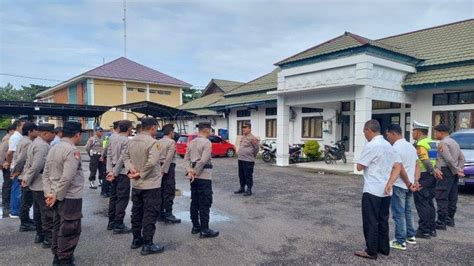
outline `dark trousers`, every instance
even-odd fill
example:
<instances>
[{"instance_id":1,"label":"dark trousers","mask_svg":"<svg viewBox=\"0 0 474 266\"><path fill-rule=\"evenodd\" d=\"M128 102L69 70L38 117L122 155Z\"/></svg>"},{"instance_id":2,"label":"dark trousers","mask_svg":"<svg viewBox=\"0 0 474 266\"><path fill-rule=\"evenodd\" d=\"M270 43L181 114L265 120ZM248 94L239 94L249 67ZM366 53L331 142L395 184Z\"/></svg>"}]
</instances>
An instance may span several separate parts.
<instances>
[{"instance_id":1,"label":"dark trousers","mask_svg":"<svg viewBox=\"0 0 474 266\"><path fill-rule=\"evenodd\" d=\"M388 222L391 197L381 197L375 196L369 193L363 193L362 202L362 207L363 229L367 248L366 251L370 256L377 256L378 253L388 255L390 251L389 242L389 224Z\"/></svg>"},{"instance_id":2,"label":"dark trousers","mask_svg":"<svg viewBox=\"0 0 474 266\"><path fill-rule=\"evenodd\" d=\"M97 154L93 154L95 155L90 156L90 162L89 166L90 174L89 181L94 181L96 180L96 176L97 170L99 173L99 179L104 181L106 173L106 167L105 160L101 162L100 159L101 155Z\"/></svg>"},{"instance_id":3,"label":"dark trousers","mask_svg":"<svg viewBox=\"0 0 474 266\"><path fill-rule=\"evenodd\" d=\"M246 185L248 189L252 189L253 185L253 180L254 162L250 162L246 161L238 160L239 177L240 183L241 188L245 188Z\"/></svg>"},{"instance_id":4,"label":"dark trousers","mask_svg":"<svg viewBox=\"0 0 474 266\"><path fill-rule=\"evenodd\" d=\"M435 222L436 218L436 210L434 205L434 201L436 182L434 176L427 172L422 172L419 182L422 188L421 190L414 193L414 200L417 211L419 216L418 229L419 232L427 234L432 232L436 230L436 226Z\"/></svg>"},{"instance_id":5,"label":"dark trousers","mask_svg":"<svg viewBox=\"0 0 474 266\"><path fill-rule=\"evenodd\" d=\"M36 226L37 235L43 236L45 240L52 240L53 216L53 210L46 207L44 193L43 191L33 191L33 195L34 205L33 204L34 215L33 215Z\"/></svg>"},{"instance_id":6,"label":"dark trousers","mask_svg":"<svg viewBox=\"0 0 474 266\"><path fill-rule=\"evenodd\" d=\"M130 197L130 180L127 175L120 174L111 184L111 194L109 202L109 214L108 212L109 219L109 223L113 223L115 225L122 225L125 215L125 211L127 207Z\"/></svg>"},{"instance_id":7,"label":"dark trousers","mask_svg":"<svg viewBox=\"0 0 474 266\"><path fill-rule=\"evenodd\" d=\"M194 227L204 229L209 229L209 223L210 209L212 205L213 200L212 181L210 180L201 179L197 178L191 184L191 196L190 217Z\"/></svg>"},{"instance_id":8,"label":"dark trousers","mask_svg":"<svg viewBox=\"0 0 474 266\"><path fill-rule=\"evenodd\" d=\"M105 156L101 166L104 174L104 176L102 180L101 193L101 195L109 195L110 197L111 189L111 182L110 182L105 179L106 171L106 162L107 158Z\"/></svg>"},{"instance_id":9,"label":"dark trousers","mask_svg":"<svg viewBox=\"0 0 474 266\"><path fill-rule=\"evenodd\" d=\"M446 225L448 221L454 219L455 214L456 212L458 196L458 177L452 173L448 168L442 168L443 176L443 180L437 180L436 189L436 199L438 210L438 218L437 223L442 225Z\"/></svg>"},{"instance_id":10,"label":"dark trousers","mask_svg":"<svg viewBox=\"0 0 474 266\"><path fill-rule=\"evenodd\" d=\"M168 212L166 213L171 213L175 196L176 181L175 178L175 170L176 164L172 162L169 168L168 173L164 174L162 178L161 189L161 199L162 197L161 211Z\"/></svg>"},{"instance_id":11,"label":"dark trousers","mask_svg":"<svg viewBox=\"0 0 474 266\"><path fill-rule=\"evenodd\" d=\"M60 261L67 261L71 260L75 249L78 243L81 232L82 204L82 199L64 199L63 201L59 201L52 207L53 215L52 249L53 255L57 255Z\"/></svg>"},{"instance_id":12,"label":"dark trousers","mask_svg":"<svg viewBox=\"0 0 474 266\"><path fill-rule=\"evenodd\" d=\"M10 170L8 169L4 169L2 168L3 179L2 190L2 207L5 209L9 209L10 207L10 196L12 183L12 179L10 177Z\"/></svg>"},{"instance_id":13,"label":"dark trousers","mask_svg":"<svg viewBox=\"0 0 474 266\"><path fill-rule=\"evenodd\" d=\"M132 188L132 204L133 202L131 219L132 229L134 239L138 239L142 238L145 244L153 243L153 237L155 233L155 224L158 217L160 211L161 201L161 188L149 189L145 190Z\"/></svg>"},{"instance_id":14,"label":"dark trousers","mask_svg":"<svg viewBox=\"0 0 474 266\"><path fill-rule=\"evenodd\" d=\"M25 223L29 223L31 220L29 214L30 208L32 207L33 203L33 194L31 190L27 187L22 187L21 189L22 191L21 200L20 219L22 224Z\"/></svg>"}]
</instances>

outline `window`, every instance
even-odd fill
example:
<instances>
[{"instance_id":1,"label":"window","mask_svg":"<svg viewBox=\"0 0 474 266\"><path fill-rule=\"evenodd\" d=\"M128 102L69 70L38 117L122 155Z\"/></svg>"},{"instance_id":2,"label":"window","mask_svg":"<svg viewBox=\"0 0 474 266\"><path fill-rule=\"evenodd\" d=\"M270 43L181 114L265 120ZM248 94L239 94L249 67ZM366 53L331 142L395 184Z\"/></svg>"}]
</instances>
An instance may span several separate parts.
<instances>
[{"instance_id":1,"label":"window","mask_svg":"<svg viewBox=\"0 0 474 266\"><path fill-rule=\"evenodd\" d=\"M440 124L445 124L450 127L452 133L453 132L459 129L472 128L474 127L474 120L473 122L474 114L474 110L464 110L460 111L439 111L433 112L433 126Z\"/></svg>"},{"instance_id":2,"label":"window","mask_svg":"<svg viewBox=\"0 0 474 266\"><path fill-rule=\"evenodd\" d=\"M323 109L319 108L309 108L303 107L302 109L302 113L318 113L323 112Z\"/></svg>"},{"instance_id":3,"label":"window","mask_svg":"<svg viewBox=\"0 0 474 266\"><path fill-rule=\"evenodd\" d=\"M351 103L349 102L341 102L341 110L344 111L351 111Z\"/></svg>"},{"instance_id":4,"label":"window","mask_svg":"<svg viewBox=\"0 0 474 266\"><path fill-rule=\"evenodd\" d=\"M411 116L410 112L406 112L408 113L405 113L405 139L408 141L410 141L411 127Z\"/></svg>"},{"instance_id":5,"label":"window","mask_svg":"<svg viewBox=\"0 0 474 266\"><path fill-rule=\"evenodd\" d=\"M401 104L399 103L390 102L382 101L375 101L374 99L372 109L376 110L379 109L397 109L401 108Z\"/></svg>"},{"instance_id":6,"label":"window","mask_svg":"<svg viewBox=\"0 0 474 266\"><path fill-rule=\"evenodd\" d=\"M471 91L467 92L452 93L434 94L433 97L433 104L434 106L441 105L447 105L466 104L470 104L474 103L474 91Z\"/></svg>"},{"instance_id":7,"label":"window","mask_svg":"<svg viewBox=\"0 0 474 266\"><path fill-rule=\"evenodd\" d=\"M132 88L127 88L127 91L132 92L135 90Z\"/></svg>"},{"instance_id":8,"label":"window","mask_svg":"<svg viewBox=\"0 0 474 266\"><path fill-rule=\"evenodd\" d=\"M143 93L147 90L144 89L137 89L138 92Z\"/></svg>"},{"instance_id":9,"label":"window","mask_svg":"<svg viewBox=\"0 0 474 266\"><path fill-rule=\"evenodd\" d=\"M273 108L266 108L265 111L266 116L272 116L277 115L277 108L275 107L271 107Z\"/></svg>"},{"instance_id":10,"label":"window","mask_svg":"<svg viewBox=\"0 0 474 266\"><path fill-rule=\"evenodd\" d=\"M171 95L171 91L160 90L156 90L156 93L162 95Z\"/></svg>"},{"instance_id":11,"label":"window","mask_svg":"<svg viewBox=\"0 0 474 266\"><path fill-rule=\"evenodd\" d=\"M250 110L238 110L237 113L237 117L249 117L251 115Z\"/></svg>"},{"instance_id":12,"label":"window","mask_svg":"<svg viewBox=\"0 0 474 266\"><path fill-rule=\"evenodd\" d=\"M152 94L156 94L158 92L155 90L150 90L151 95Z\"/></svg>"},{"instance_id":13,"label":"window","mask_svg":"<svg viewBox=\"0 0 474 266\"><path fill-rule=\"evenodd\" d=\"M276 138L277 134L277 119L266 119L265 123L266 125L266 138Z\"/></svg>"},{"instance_id":14,"label":"window","mask_svg":"<svg viewBox=\"0 0 474 266\"><path fill-rule=\"evenodd\" d=\"M241 135L243 134L242 131L242 125L245 123L250 123L250 120L238 120L237 123L237 135Z\"/></svg>"},{"instance_id":15,"label":"window","mask_svg":"<svg viewBox=\"0 0 474 266\"><path fill-rule=\"evenodd\" d=\"M222 141L222 139L220 137L216 136L209 136L208 138L211 143L221 143Z\"/></svg>"},{"instance_id":16,"label":"window","mask_svg":"<svg viewBox=\"0 0 474 266\"><path fill-rule=\"evenodd\" d=\"M461 149L467 149L474 150L474 133L456 133L450 136L459 144Z\"/></svg>"},{"instance_id":17,"label":"window","mask_svg":"<svg viewBox=\"0 0 474 266\"><path fill-rule=\"evenodd\" d=\"M303 117L302 120L302 138L322 138L322 118L321 116L317 116L315 117Z\"/></svg>"}]
</instances>

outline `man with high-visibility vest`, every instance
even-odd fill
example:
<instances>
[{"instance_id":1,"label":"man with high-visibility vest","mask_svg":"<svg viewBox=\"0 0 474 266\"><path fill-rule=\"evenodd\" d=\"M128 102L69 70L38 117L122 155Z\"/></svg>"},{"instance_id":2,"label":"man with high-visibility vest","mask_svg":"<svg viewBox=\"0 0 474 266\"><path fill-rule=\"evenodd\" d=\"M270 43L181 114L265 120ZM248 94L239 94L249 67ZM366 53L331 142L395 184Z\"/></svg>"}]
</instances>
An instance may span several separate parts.
<instances>
[{"instance_id":1,"label":"man with high-visibility vest","mask_svg":"<svg viewBox=\"0 0 474 266\"><path fill-rule=\"evenodd\" d=\"M434 176L434 172L437 154L437 145L428 135L429 129L431 126L414 121L412 136L415 141L414 145L417 151L418 157L418 163L421 172L420 179L414 183L419 187L419 190L414 193L414 201L419 217L419 224L416 237L421 238L429 239L432 237L436 237L436 210L434 204L436 181Z\"/></svg>"}]
</instances>

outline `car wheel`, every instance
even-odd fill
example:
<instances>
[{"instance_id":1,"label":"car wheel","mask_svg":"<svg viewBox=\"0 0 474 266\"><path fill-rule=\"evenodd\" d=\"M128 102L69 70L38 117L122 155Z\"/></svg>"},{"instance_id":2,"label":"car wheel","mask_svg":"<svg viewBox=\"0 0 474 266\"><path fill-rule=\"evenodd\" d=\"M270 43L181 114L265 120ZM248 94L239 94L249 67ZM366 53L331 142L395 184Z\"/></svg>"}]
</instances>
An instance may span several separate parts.
<instances>
[{"instance_id":1,"label":"car wheel","mask_svg":"<svg viewBox=\"0 0 474 266\"><path fill-rule=\"evenodd\" d=\"M232 149L228 149L226 153L226 156L230 158L233 157L234 157L235 153L236 152Z\"/></svg>"}]
</instances>

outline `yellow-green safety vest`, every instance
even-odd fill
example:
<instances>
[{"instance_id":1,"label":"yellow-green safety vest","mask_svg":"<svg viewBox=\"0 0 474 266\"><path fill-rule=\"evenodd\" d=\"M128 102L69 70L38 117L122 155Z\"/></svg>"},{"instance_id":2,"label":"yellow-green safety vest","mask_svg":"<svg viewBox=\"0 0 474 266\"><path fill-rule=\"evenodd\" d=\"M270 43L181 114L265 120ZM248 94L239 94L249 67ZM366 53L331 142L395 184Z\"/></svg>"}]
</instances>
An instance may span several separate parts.
<instances>
[{"instance_id":1,"label":"yellow-green safety vest","mask_svg":"<svg viewBox=\"0 0 474 266\"><path fill-rule=\"evenodd\" d=\"M437 146L436 142L432 141L432 139L428 137L427 137L417 141L416 146L420 146L424 148L428 151L428 155L431 163L435 168L437 153ZM422 161L419 158L417 161L420 167L421 172L426 172L427 170L425 166Z\"/></svg>"}]
</instances>

